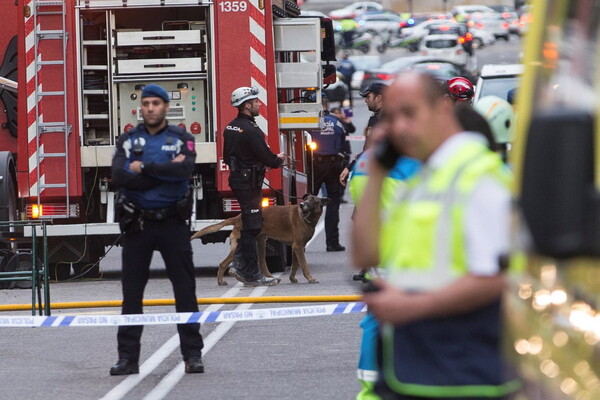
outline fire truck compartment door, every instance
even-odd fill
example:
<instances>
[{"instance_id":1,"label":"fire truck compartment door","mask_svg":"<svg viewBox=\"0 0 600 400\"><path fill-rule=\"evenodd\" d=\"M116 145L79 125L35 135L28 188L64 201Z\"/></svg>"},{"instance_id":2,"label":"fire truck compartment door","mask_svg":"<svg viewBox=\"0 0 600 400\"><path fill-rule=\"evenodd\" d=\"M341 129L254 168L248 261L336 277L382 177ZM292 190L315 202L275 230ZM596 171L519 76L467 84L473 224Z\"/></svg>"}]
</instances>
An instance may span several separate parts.
<instances>
[{"instance_id":1,"label":"fire truck compartment door","mask_svg":"<svg viewBox=\"0 0 600 400\"><path fill-rule=\"evenodd\" d=\"M192 57L190 58L175 58L153 59L117 60L117 70L119 74L144 74L155 73L178 72L201 72L203 67L203 61L201 57Z\"/></svg>"},{"instance_id":2,"label":"fire truck compartment door","mask_svg":"<svg viewBox=\"0 0 600 400\"><path fill-rule=\"evenodd\" d=\"M280 88L300 88L319 87L321 77L319 73L320 71L320 66L315 63L276 63L277 86Z\"/></svg>"},{"instance_id":3,"label":"fire truck compartment door","mask_svg":"<svg viewBox=\"0 0 600 400\"><path fill-rule=\"evenodd\" d=\"M201 31L197 30L180 30L176 31L117 31L116 36L116 45L120 47L123 46L170 45L179 44L197 44L201 42Z\"/></svg>"}]
</instances>

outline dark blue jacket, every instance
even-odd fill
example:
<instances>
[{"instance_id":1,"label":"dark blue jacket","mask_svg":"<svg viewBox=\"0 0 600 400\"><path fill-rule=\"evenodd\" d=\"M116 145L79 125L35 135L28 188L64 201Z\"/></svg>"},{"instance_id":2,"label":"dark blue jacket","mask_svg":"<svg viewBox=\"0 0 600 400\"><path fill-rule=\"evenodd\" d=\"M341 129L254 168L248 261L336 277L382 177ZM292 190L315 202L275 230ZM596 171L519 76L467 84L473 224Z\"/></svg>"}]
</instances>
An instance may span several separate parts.
<instances>
[{"instance_id":1,"label":"dark blue jacket","mask_svg":"<svg viewBox=\"0 0 600 400\"><path fill-rule=\"evenodd\" d=\"M168 125L161 131L153 135L147 132L144 125L140 124L135 128L119 136L112 164L112 183L121 190L124 195L143 209L156 209L170 207L178 200L184 197L189 189L189 179L194 170L196 154L195 149L194 137L179 127ZM130 170L129 165L134 161L142 161L144 165L143 173L139 174ZM171 162L179 154L185 155L185 160L181 162Z\"/></svg>"},{"instance_id":2,"label":"dark blue jacket","mask_svg":"<svg viewBox=\"0 0 600 400\"><path fill-rule=\"evenodd\" d=\"M312 140L317 143L317 148L314 153L318 155L336 155L344 153L345 131L343 123L334 116L327 113L324 117L324 127L319 131L315 131L311 132Z\"/></svg>"},{"instance_id":3,"label":"dark blue jacket","mask_svg":"<svg viewBox=\"0 0 600 400\"><path fill-rule=\"evenodd\" d=\"M344 77L347 81L351 80L353 74L356 70L354 65L352 61L345 59L347 60L342 59L339 63L337 69Z\"/></svg>"}]
</instances>

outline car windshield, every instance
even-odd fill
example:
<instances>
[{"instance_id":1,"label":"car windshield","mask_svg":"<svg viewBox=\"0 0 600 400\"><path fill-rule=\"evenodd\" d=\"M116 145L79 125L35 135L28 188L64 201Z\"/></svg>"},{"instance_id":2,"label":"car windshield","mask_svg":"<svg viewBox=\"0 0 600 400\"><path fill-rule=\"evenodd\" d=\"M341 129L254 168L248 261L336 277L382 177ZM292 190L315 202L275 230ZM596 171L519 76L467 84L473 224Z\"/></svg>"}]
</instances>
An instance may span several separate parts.
<instances>
[{"instance_id":1,"label":"car windshield","mask_svg":"<svg viewBox=\"0 0 600 400\"><path fill-rule=\"evenodd\" d=\"M457 40L453 39L437 39L433 40L427 40L424 45L428 48L433 49L441 49L452 48L456 46L457 44Z\"/></svg>"},{"instance_id":2,"label":"car windshield","mask_svg":"<svg viewBox=\"0 0 600 400\"><path fill-rule=\"evenodd\" d=\"M353 64L356 70L360 71L364 71L369 69L373 69L377 68L381 66L381 62L379 56L350 56L349 59Z\"/></svg>"},{"instance_id":3,"label":"car windshield","mask_svg":"<svg viewBox=\"0 0 600 400\"><path fill-rule=\"evenodd\" d=\"M518 86L518 76L513 76L509 77L503 77L483 79L481 85L480 93L479 98L491 95L497 96L505 100L507 99L507 95L510 90Z\"/></svg>"}]
</instances>

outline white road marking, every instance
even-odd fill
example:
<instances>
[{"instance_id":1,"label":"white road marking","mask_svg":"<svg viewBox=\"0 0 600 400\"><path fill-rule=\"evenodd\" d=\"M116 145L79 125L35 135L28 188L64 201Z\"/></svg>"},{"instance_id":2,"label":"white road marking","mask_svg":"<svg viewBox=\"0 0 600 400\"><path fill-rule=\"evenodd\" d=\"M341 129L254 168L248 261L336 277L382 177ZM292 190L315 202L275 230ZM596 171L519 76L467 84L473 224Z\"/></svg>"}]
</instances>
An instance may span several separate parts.
<instances>
[{"instance_id":1,"label":"white road marking","mask_svg":"<svg viewBox=\"0 0 600 400\"><path fill-rule=\"evenodd\" d=\"M153 390L144 397L144 400L163 400L185 375L184 362L182 361L161 380ZM234 325L236 321L232 321L219 324L204 341L203 356L213 347ZM258 296L262 296L269 287L258 287L253 290L249 296L253 297ZM248 310L253 304L241 304L234 310ZM274 274L278 278L280 274Z\"/></svg>"},{"instance_id":2,"label":"white road marking","mask_svg":"<svg viewBox=\"0 0 600 400\"><path fill-rule=\"evenodd\" d=\"M176 334L166 342L150 357L140 366L139 374L130 375L120 383L103 396L100 400L117 400L122 399L150 373L174 351L179 347L179 336ZM230 289L221 296L222 298L235 297L242 288L242 284L238 282L238 284ZM206 308L206 311L217 311L225 305L214 304ZM220 325L206 338L205 345L214 332L219 330Z\"/></svg>"}]
</instances>

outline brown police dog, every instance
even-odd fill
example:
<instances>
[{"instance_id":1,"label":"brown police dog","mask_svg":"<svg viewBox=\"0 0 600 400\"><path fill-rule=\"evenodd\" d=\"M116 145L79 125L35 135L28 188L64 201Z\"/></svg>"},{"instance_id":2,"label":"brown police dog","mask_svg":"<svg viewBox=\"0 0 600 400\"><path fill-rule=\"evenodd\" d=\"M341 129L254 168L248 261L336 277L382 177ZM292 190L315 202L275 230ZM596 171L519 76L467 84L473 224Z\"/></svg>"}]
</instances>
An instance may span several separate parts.
<instances>
[{"instance_id":1,"label":"brown police dog","mask_svg":"<svg viewBox=\"0 0 600 400\"><path fill-rule=\"evenodd\" d=\"M307 243L314 235L315 228L325 205L329 202L328 198L323 199L313 195L305 195L300 203L296 205L274 206L263 208L263 228L257 237L258 251L258 259L262 274L268 277L272 276L266 265L266 241L268 237L292 246L293 252L292 266L289 278L292 283L297 283L296 274L299 265L302 269L303 274L310 284L320 282L311 275L305 256L304 250ZM205 228L192 235L191 240L207 234L216 232L226 226L234 226L230 238L230 251L226 258L220 263L217 276L218 285L223 286L228 284L224 279L225 271L233 260L242 225L241 214Z\"/></svg>"}]
</instances>

